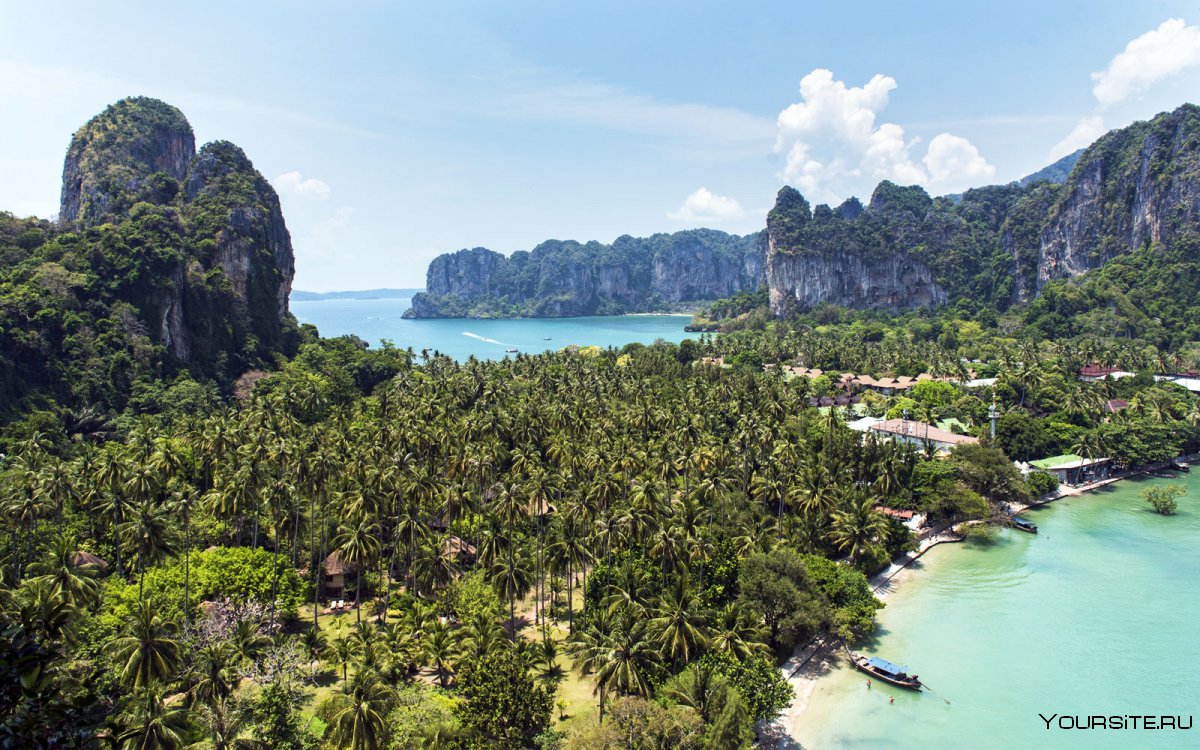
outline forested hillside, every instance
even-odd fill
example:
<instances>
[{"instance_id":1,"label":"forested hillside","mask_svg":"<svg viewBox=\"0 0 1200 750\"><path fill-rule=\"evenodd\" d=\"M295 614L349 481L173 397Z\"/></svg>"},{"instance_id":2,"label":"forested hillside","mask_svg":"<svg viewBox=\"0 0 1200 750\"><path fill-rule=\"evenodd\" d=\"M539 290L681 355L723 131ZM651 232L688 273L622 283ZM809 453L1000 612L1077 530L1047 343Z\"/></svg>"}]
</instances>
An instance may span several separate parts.
<instances>
[{"instance_id":1,"label":"forested hillside","mask_svg":"<svg viewBox=\"0 0 1200 750\"><path fill-rule=\"evenodd\" d=\"M98 428L133 402L153 401L168 387L179 389L169 401L184 397L206 399L228 392L233 380L248 370L275 366L277 356L294 353L300 335L286 305L295 263L276 193L239 148L227 142L210 143L195 153L190 127L180 111L155 99L133 98L116 103L84 125L71 140L66 159L60 220L55 222L0 213L0 420L33 413L31 419L63 424L76 435Z\"/></svg>"}]
</instances>

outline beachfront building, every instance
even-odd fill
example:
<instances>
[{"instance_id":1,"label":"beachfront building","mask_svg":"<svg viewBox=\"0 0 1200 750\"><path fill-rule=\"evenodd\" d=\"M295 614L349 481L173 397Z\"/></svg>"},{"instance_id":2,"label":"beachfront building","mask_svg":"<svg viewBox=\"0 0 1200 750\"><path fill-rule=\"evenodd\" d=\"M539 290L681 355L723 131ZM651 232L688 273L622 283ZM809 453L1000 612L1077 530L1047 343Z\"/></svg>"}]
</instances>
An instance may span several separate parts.
<instances>
[{"instance_id":1,"label":"beachfront building","mask_svg":"<svg viewBox=\"0 0 1200 750\"><path fill-rule=\"evenodd\" d=\"M959 445L970 444L978 444L979 440L971 436L956 434L926 423L907 419L889 419L870 426L869 430L873 433L886 438L912 444L922 449L927 445L932 445L937 452L947 452Z\"/></svg>"},{"instance_id":2,"label":"beachfront building","mask_svg":"<svg viewBox=\"0 0 1200 750\"><path fill-rule=\"evenodd\" d=\"M1029 462L1032 468L1050 473L1056 476L1061 484L1076 486L1106 479L1109 475L1111 469L1112 459L1107 457L1099 458L1086 458L1073 454L1066 454Z\"/></svg>"}]
</instances>

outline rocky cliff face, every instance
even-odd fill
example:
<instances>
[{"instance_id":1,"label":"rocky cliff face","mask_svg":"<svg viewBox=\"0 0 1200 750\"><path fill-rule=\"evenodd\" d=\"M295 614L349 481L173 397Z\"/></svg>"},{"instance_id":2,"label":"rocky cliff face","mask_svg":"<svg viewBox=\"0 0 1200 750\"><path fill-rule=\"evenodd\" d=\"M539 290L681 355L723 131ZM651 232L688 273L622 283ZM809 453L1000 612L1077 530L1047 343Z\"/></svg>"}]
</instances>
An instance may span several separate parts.
<instances>
[{"instance_id":1,"label":"rocky cliff face","mask_svg":"<svg viewBox=\"0 0 1200 750\"><path fill-rule=\"evenodd\" d=\"M1035 295L1050 280L1077 276L1098 267L1120 254L1150 243L1169 245L1176 234L1200 222L1200 107L1186 105L1175 111L1106 135L1086 150L1081 156L1041 229L1035 282L1022 287Z\"/></svg>"},{"instance_id":2,"label":"rocky cliff face","mask_svg":"<svg viewBox=\"0 0 1200 750\"><path fill-rule=\"evenodd\" d=\"M134 97L113 104L78 130L71 139L64 165L60 205L60 220L90 226L125 214L134 201L148 196L151 190L151 175L161 175L177 182L184 180L195 151L194 134L184 115L176 108L154 99Z\"/></svg>"},{"instance_id":3,"label":"rocky cliff face","mask_svg":"<svg viewBox=\"0 0 1200 750\"><path fill-rule=\"evenodd\" d=\"M482 247L439 256L430 264L427 274L427 292L414 297L410 317L515 316L558 317L656 310L758 289L765 281L764 246L757 235L739 237L711 230L697 230L640 238L622 236L611 244L547 241L530 252L518 251L507 257Z\"/></svg>"},{"instance_id":4,"label":"rocky cliff face","mask_svg":"<svg viewBox=\"0 0 1200 750\"><path fill-rule=\"evenodd\" d=\"M933 202L920 188L901 188L883 182L866 210L857 200L847 201L835 211L821 205L812 213L807 202L793 188L782 188L767 223L766 277L772 311L781 315L789 309L808 310L825 302L853 308L878 308L897 309L946 303L947 291L935 281L931 267L908 252L911 235L927 229L919 223ZM882 226L898 243L880 253L878 238Z\"/></svg>"},{"instance_id":5,"label":"rocky cliff face","mask_svg":"<svg viewBox=\"0 0 1200 750\"><path fill-rule=\"evenodd\" d=\"M883 260L867 261L854 255L839 253L829 255L811 254L787 254L769 251L767 278L772 310L779 314L786 310L791 300L800 309L808 310L826 302L852 308L879 308L896 309L944 304L948 298L946 291L934 281L929 267L902 253Z\"/></svg>"},{"instance_id":6,"label":"rocky cliff face","mask_svg":"<svg viewBox=\"0 0 1200 750\"><path fill-rule=\"evenodd\" d=\"M1019 182L970 190L958 197L932 199L920 188L880 183L866 210L856 200L833 210L824 205L812 210L802 196L789 186L782 189L768 218L767 279L773 311L780 315L793 305L803 310L826 302L849 307L898 309L941 304L960 299L998 309L1036 297L1048 281L1076 277L1147 244L1170 247L1178 238L1195 234L1200 218L1200 108L1190 105L1108 134L1087 149Z\"/></svg>"},{"instance_id":7,"label":"rocky cliff face","mask_svg":"<svg viewBox=\"0 0 1200 750\"><path fill-rule=\"evenodd\" d=\"M294 254L276 193L238 146L222 141L207 144L196 154L191 127L179 110L154 99L132 98L115 103L82 127L73 137L65 159L60 218L84 232L103 223L157 227L169 221L179 234L157 256L166 267L156 269L153 278L130 289L128 301L137 307L163 346L184 362L207 361L232 352L263 356L286 349L294 322L287 309L294 271Z\"/></svg>"}]
</instances>

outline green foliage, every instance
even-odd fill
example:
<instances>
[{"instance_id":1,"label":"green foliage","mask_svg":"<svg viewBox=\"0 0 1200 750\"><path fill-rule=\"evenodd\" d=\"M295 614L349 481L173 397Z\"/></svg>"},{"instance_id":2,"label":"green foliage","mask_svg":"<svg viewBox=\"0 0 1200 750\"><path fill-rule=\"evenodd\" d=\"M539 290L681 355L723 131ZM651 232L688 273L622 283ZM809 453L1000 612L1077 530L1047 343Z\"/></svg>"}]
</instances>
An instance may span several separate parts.
<instances>
[{"instance_id":1,"label":"green foliage","mask_svg":"<svg viewBox=\"0 0 1200 750\"><path fill-rule=\"evenodd\" d=\"M1162 485L1147 488L1140 493L1141 497L1152 507L1155 512L1164 515L1173 515L1177 510L1179 498L1186 494L1187 488L1183 485L1177 484L1173 485Z\"/></svg>"},{"instance_id":2,"label":"green foliage","mask_svg":"<svg viewBox=\"0 0 1200 750\"><path fill-rule=\"evenodd\" d=\"M306 723L296 709L296 696L283 682L278 681L268 684L263 688L253 709L255 722L254 735L257 747L267 750L317 750L319 743L307 730Z\"/></svg>"},{"instance_id":3,"label":"green foliage","mask_svg":"<svg viewBox=\"0 0 1200 750\"><path fill-rule=\"evenodd\" d=\"M770 552L751 555L742 560L738 579L739 603L762 616L768 628L770 645L781 652L790 651L800 639L815 632L821 621L821 604L815 592L803 559L799 554L786 548L778 548Z\"/></svg>"},{"instance_id":4,"label":"green foliage","mask_svg":"<svg viewBox=\"0 0 1200 750\"><path fill-rule=\"evenodd\" d=\"M418 683L405 687L397 692L394 707L387 717L391 750L405 750L418 747L436 730L449 735L458 725L456 711L462 701L445 691Z\"/></svg>"},{"instance_id":5,"label":"green foliage","mask_svg":"<svg viewBox=\"0 0 1200 750\"><path fill-rule=\"evenodd\" d=\"M1050 473L1042 471L1034 471L1027 477L1027 481L1031 494L1035 498L1042 498L1056 491L1060 485L1057 477Z\"/></svg>"},{"instance_id":6,"label":"green foliage","mask_svg":"<svg viewBox=\"0 0 1200 750\"><path fill-rule=\"evenodd\" d=\"M949 460L957 475L966 486L983 497L995 502L1027 502L1031 499L1029 491L1020 473L1008 458L1001 450L980 445L968 445L956 446Z\"/></svg>"},{"instance_id":7,"label":"green foliage","mask_svg":"<svg viewBox=\"0 0 1200 750\"><path fill-rule=\"evenodd\" d=\"M277 585L277 596L280 616L292 617L309 597L309 585L301 580L286 557L274 555L267 550L242 547L219 547L205 551L192 553L190 568L190 607L194 610L201 601L222 601L227 599L236 604L255 602L269 604L273 585ZM161 567L150 568L145 574L144 597L164 619L181 621L185 618L182 609L185 584L185 570L183 560L177 559ZM104 592L103 621L112 628L127 619L138 603L138 585L112 576L106 582ZM278 582L273 582L273 562L279 573Z\"/></svg>"},{"instance_id":8,"label":"green foliage","mask_svg":"<svg viewBox=\"0 0 1200 750\"><path fill-rule=\"evenodd\" d=\"M727 653L710 653L701 658L698 668L711 670L727 679L736 690L752 722L773 720L790 704L794 696L791 686L784 678L772 660L761 655L756 655L740 660Z\"/></svg>"},{"instance_id":9,"label":"green foliage","mask_svg":"<svg viewBox=\"0 0 1200 750\"><path fill-rule=\"evenodd\" d=\"M457 579L439 595L439 609L446 614L455 616L460 622L466 622L477 616L482 616L494 619L502 615L507 608L496 594L487 577L487 570L477 569Z\"/></svg>"},{"instance_id":10,"label":"green foliage","mask_svg":"<svg viewBox=\"0 0 1200 750\"><path fill-rule=\"evenodd\" d=\"M810 580L820 593L830 611L828 629L838 637L848 641L853 641L873 632L875 613L885 605L875 597L864 574L860 571L816 555L805 555L803 558Z\"/></svg>"},{"instance_id":11,"label":"green foliage","mask_svg":"<svg viewBox=\"0 0 1200 750\"><path fill-rule=\"evenodd\" d=\"M544 732L549 725L553 700L551 690L537 683L527 674L525 664L510 650L489 654L481 659L464 662L458 676L458 693L464 702L455 707L455 711L468 738L466 746L470 748L490 748L494 747L531 748L538 735Z\"/></svg>"},{"instance_id":12,"label":"green foliage","mask_svg":"<svg viewBox=\"0 0 1200 750\"><path fill-rule=\"evenodd\" d=\"M635 697L621 697L608 707L604 723L576 729L569 737L568 747L572 750L654 750L668 747L672 750L699 750L704 746L705 728L698 713L690 708L676 705L664 706L657 702Z\"/></svg>"}]
</instances>

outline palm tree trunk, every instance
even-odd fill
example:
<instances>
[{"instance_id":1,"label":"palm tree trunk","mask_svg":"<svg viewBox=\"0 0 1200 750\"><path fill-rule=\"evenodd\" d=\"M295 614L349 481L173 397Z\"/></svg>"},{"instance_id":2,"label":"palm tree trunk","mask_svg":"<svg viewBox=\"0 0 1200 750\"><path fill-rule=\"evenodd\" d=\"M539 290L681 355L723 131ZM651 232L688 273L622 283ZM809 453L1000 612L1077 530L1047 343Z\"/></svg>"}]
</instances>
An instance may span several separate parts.
<instances>
[{"instance_id":1,"label":"palm tree trunk","mask_svg":"<svg viewBox=\"0 0 1200 750\"><path fill-rule=\"evenodd\" d=\"M185 629L189 629L191 624L190 603L190 512L185 511L184 517L185 535L185 570L184 615Z\"/></svg>"},{"instance_id":2,"label":"palm tree trunk","mask_svg":"<svg viewBox=\"0 0 1200 750\"><path fill-rule=\"evenodd\" d=\"M315 510L316 492L310 499L310 564L312 569L314 586L313 615L314 631L318 628L319 595L321 580L321 566L323 558L312 559L316 556L315 541L316 515Z\"/></svg>"},{"instance_id":3,"label":"palm tree trunk","mask_svg":"<svg viewBox=\"0 0 1200 750\"><path fill-rule=\"evenodd\" d=\"M119 534L119 527L121 522L120 501L114 494L114 546L116 567L118 578L123 578L123 574L121 552L121 546Z\"/></svg>"}]
</instances>

